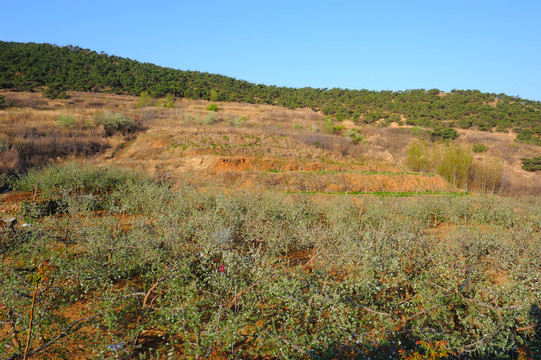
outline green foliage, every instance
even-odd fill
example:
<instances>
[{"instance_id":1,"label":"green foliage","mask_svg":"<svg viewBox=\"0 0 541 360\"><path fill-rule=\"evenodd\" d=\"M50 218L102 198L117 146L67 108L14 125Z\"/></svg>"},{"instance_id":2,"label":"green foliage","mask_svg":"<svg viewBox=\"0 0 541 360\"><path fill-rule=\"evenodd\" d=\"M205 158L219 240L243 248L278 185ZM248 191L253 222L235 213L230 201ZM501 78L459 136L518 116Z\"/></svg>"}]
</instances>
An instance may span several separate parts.
<instances>
[{"instance_id":1,"label":"green foliage","mask_svg":"<svg viewBox=\"0 0 541 360\"><path fill-rule=\"evenodd\" d=\"M500 130L507 129L512 125L515 131L531 130L534 138L526 141L541 145L539 126L541 119L541 102L528 100L502 94L481 93L477 90L453 90L448 93L434 95L435 91L420 89L400 91L382 91L302 88L298 89L283 87L259 85L219 75L190 71L183 71L160 67L72 46L62 47L44 44L0 42L0 63L5 71L0 72L0 87L29 91L52 82L62 84L64 90L85 91L106 91L135 95L145 91L158 96L164 96L169 93L181 98L204 99L214 101L240 101L280 105L290 108L307 107L339 119L358 119L362 117L367 124L385 118L385 125L397 120L397 116L403 116L408 124L427 128L438 129L444 126L443 122L451 120L460 127L469 128L473 126L489 131L495 127Z\"/></svg>"},{"instance_id":2,"label":"green foliage","mask_svg":"<svg viewBox=\"0 0 541 360\"><path fill-rule=\"evenodd\" d=\"M488 151L488 146L484 144L473 144L473 145L472 149L474 153L482 153Z\"/></svg>"},{"instance_id":3,"label":"green foliage","mask_svg":"<svg viewBox=\"0 0 541 360\"><path fill-rule=\"evenodd\" d=\"M206 109L207 111L211 111L216 112L219 110L218 106L215 104L210 104Z\"/></svg>"},{"instance_id":4,"label":"green foliage","mask_svg":"<svg viewBox=\"0 0 541 360\"><path fill-rule=\"evenodd\" d=\"M155 102L155 101L149 93L148 91L142 91L139 96L139 98L137 106L140 107L146 107L153 106Z\"/></svg>"},{"instance_id":5,"label":"green foliage","mask_svg":"<svg viewBox=\"0 0 541 360\"><path fill-rule=\"evenodd\" d=\"M166 94L164 103L163 104L164 107L170 108L174 108L175 97L174 94L168 93L170 94Z\"/></svg>"},{"instance_id":6,"label":"green foliage","mask_svg":"<svg viewBox=\"0 0 541 360\"><path fill-rule=\"evenodd\" d=\"M423 172L431 172L434 168L434 161L428 148L428 144L424 141L418 142L412 142L409 146L407 151L407 155L406 164L412 171Z\"/></svg>"},{"instance_id":7,"label":"green foliage","mask_svg":"<svg viewBox=\"0 0 541 360\"><path fill-rule=\"evenodd\" d=\"M52 84L46 87L46 88L43 92L43 96L49 99L68 99L72 97L68 94L66 92L63 85L56 83L57 84Z\"/></svg>"},{"instance_id":8,"label":"green foliage","mask_svg":"<svg viewBox=\"0 0 541 360\"><path fill-rule=\"evenodd\" d=\"M344 134L344 136L346 139L354 144L358 144L364 138L358 129L348 129Z\"/></svg>"},{"instance_id":9,"label":"green foliage","mask_svg":"<svg viewBox=\"0 0 541 360\"><path fill-rule=\"evenodd\" d=\"M131 171L115 167L97 168L87 165L81 165L74 162L63 165L59 165L49 166L42 169L31 169L15 183L15 188L24 191L35 191L36 185L45 197L51 197L55 194L66 194L88 192L92 193L103 194L122 187L126 183L139 181L141 177Z\"/></svg>"},{"instance_id":10,"label":"green foliage","mask_svg":"<svg viewBox=\"0 0 541 360\"><path fill-rule=\"evenodd\" d=\"M120 169L87 167L70 164L31 172L19 182L27 192L38 184L41 193L38 205L52 198L63 200L65 215L43 218L27 230L1 231L0 251L7 260L0 267L0 321L6 324L0 343L0 356L7 359L17 354L12 338L26 336L31 300L27 295L39 280L41 295L36 297L34 349L63 332L75 319L92 329L91 335L75 326L70 334L80 345L111 358L106 345L124 343L118 355L129 359L149 350L146 340L134 345L141 332L159 332L160 338L152 343L156 357L203 357L246 358L269 357L326 359L341 356L345 359L438 359L456 353L471 359L515 359L518 348L538 359L541 342L534 330L541 319L539 277L541 238L536 230L541 223L538 199L518 200L495 197L431 197L410 199L358 198L356 202L341 199L313 201L257 192L213 193L181 186L174 191L167 186ZM65 337L47 349L53 353L65 353ZM456 231L434 232L442 222ZM100 209L99 216L90 217L94 209ZM74 317L73 308L83 311Z\"/></svg>"},{"instance_id":11,"label":"green foliage","mask_svg":"<svg viewBox=\"0 0 541 360\"><path fill-rule=\"evenodd\" d=\"M69 115L62 115L57 118L57 124L62 127L66 129L73 128L77 119L76 118L76 117Z\"/></svg>"},{"instance_id":12,"label":"green foliage","mask_svg":"<svg viewBox=\"0 0 541 360\"><path fill-rule=\"evenodd\" d=\"M456 354L448 348L448 345L446 341L442 340L443 341L434 341L434 343L430 343L425 341L417 341L416 345L420 345L422 349L421 353L415 351L410 354L401 349L399 353L400 353L401 359L406 360L434 360L440 358L447 358Z\"/></svg>"},{"instance_id":13,"label":"green foliage","mask_svg":"<svg viewBox=\"0 0 541 360\"><path fill-rule=\"evenodd\" d=\"M452 140L456 139L459 135L457 131L455 129L449 128L439 128L430 133L430 138L432 141L441 140Z\"/></svg>"},{"instance_id":14,"label":"green foliage","mask_svg":"<svg viewBox=\"0 0 541 360\"><path fill-rule=\"evenodd\" d=\"M5 96L1 95L0 96L0 110L10 107L13 105L13 101L10 99L6 99Z\"/></svg>"},{"instance_id":15,"label":"green foliage","mask_svg":"<svg viewBox=\"0 0 541 360\"><path fill-rule=\"evenodd\" d=\"M406 165L413 171L430 172L436 172L440 175L447 181L457 187L465 189L475 189L484 194L489 193L494 194L499 187L501 182L502 170L502 163L496 160L492 160L478 161L474 162L471 148L449 143L441 144L430 147L426 141L411 143L407 151Z\"/></svg>"},{"instance_id":16,"label":"green foliage","mask_svg":"<svg viewBox=\"0 0 541 360\"><path fill-rule=\"evenodd\" d=\"M244 126L248 120L246 117L242 116L237 116L229 121L229 125L232 126L239 128Z\"/></svg>"},{"instance_id":17,"label":"green foliage","mask_svg":"<svg viewBox=\"0 0 541 360\"><path fill-rule=\"evenodd\" d=\"M334 134L336 130L333 122L332 119L328 118L327 118L323 126L323 133L328 134Z\"/></svg>"},{"instance_id":18,"label":"green foliage","mask_svg":"<svg viewBox=\"0 0 541 360\"><path fill-rule=\"evenodd\" d=\"M522 167L524 170L534 172L532 171L537 171L541 170L541 156L537 156L539 157L527 158L522 158Z\"/></svg>"},{"instance_id":19,"label":"green foliage","mask_svg":"<svg viewBox=\"0 0 541 360\"><path fill-rule=\"evenodd\" d=\"M97 124L101 124L103 126L106 133L109 137L115 133L119 132L125 135L126 134L135 130L135 124L133 120L124 114L120 113L105 111L94 115L94 120Z\"/></svg>"},{"instance_id":20,"label":"green foliage","mask_svg":"<svg viewBox=\"0 0 541 360\"><path fill-rule=\"evenodd\" d=\"M532 144L539 145L541 146L541 131L536 131L533 129L523 129L517 134L516 141L526 143Z\"/></svg>"},{"instance_id":21,"label":"green foliage","mask_svg":"<svg viewBox=\"0 0 541 360\"><path fill-rule=\"evenodd\" d=\"M210 91L210 95L209 100L212 102L214 102L218 101L218 93L215 89L211 89Z\"/></svg>"},{"instance_id":22,"label":"green foliage","mask_svg":"<svg viewBox=\"0 0 541 360\"><path fill-rule=\"evenodd\" d=\"M212 113L207 114L204 119L203 122L204 125L212 125L218 122L219 120L219 119L216 113L212 112Z\"/></svg>"},{"instance_id":23,"label":"green foliage","mask_svg":"<svg viewBox=\"0 0 541 360\"><path fill-rule=\"evenodd\" d=\"M469 148L465 148L458 145L447 144L439 156L437 168L437 172L449 182L458 187L468 189L468 185L471 175L473 161L473 157Z\"/></svg>"}]
</instances>

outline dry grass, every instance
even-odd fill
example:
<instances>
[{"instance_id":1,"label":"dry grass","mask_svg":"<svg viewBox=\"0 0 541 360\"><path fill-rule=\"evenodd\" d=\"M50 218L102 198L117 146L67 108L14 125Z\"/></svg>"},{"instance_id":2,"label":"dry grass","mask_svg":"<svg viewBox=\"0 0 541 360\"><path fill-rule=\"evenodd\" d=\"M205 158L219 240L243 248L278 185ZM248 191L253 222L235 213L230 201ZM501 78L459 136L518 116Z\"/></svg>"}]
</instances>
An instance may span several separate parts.
<instances>
[{"instance_id":1,"label":"dry grass","mask_svg":"<svg viewBox=\"0 0 541 360\"><path fill-rule=\"evenodd\" d=\"M71 93L71 100L50 100L42 98L40 93L18 93L0 90L1 94L14 101L15 107L0 111L0 141L10 144L10 151L3 151L0 157L0 171L11 172L29 166L39 166L57 158L86 157L105 164L118 164L158 174L180 184L187 181L195 185L227 188L254 187L301 191L410 191L441 190L445 187L437 176L433 183L417 175L387 177L386 172L400 173L405 171L405 153L408 145L417 138L408 127L395 127L360 126L348 121L334 123L348 129L357 129L364 139L356 145L339 133L331 135L317 131L324 128L325 116L308 109L292 110L270 105L254 105L242 103L219 102L216 114L206 110L210 101L177 99L173 109L156 107L137 108L137 97L94 93ZM514 134L460 130L459 143L488 145L489 151L476 155L476 161L483 163L498 160L503 163L502 191L506 193L540 193L541 176L520 170L520 157L534 157L539 151L537 147L514 142ZM102 128L92 123L93 115L105 111L122 112L136 121L138 131L135 135L106 137ZM58 116L74 116L77 120L73 128L62 128L57 122ZM206 124L205 119L210 114L216 118ZM375 174L358 174L359 170Z\"/></svg>"}]
</instances>

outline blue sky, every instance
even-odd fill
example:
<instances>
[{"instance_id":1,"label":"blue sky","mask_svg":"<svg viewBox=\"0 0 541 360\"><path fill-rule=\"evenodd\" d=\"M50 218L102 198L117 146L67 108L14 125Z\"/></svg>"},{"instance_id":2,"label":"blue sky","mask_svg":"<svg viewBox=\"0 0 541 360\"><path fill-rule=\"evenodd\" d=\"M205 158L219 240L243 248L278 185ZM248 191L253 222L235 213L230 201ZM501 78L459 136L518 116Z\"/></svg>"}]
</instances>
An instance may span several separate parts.
<instances>
[{"instance_id":1,"label":"blue sky","mask_svg":"<svg viewBox=\"0 0 541 360\"><path fill-rule=\"evenodd\" d=\"M541 101L541 0L397 1L294 1L213 1L84 1L2 1L2 14L0 24L0 40L72 45L173 68L222 74L256 83L293 87L340 88L381 90L432 89L476 89L486 92L503 93Z\"/></svg>"}]
</instances>

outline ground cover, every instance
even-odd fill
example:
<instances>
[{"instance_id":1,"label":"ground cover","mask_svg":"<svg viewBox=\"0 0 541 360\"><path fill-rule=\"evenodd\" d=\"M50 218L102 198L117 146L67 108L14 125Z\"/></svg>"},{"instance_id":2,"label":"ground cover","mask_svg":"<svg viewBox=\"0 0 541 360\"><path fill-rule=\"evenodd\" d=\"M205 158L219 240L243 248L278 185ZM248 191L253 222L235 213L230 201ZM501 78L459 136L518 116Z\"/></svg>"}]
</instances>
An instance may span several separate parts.
<instances>
[{"instance_id":1,"label":"ground cover","mask_svg":"<svg viewBox=\"0 0 541 360\"><path fill-rule=\"evenodd\" d=\"M526 349L533 358L539 358L541 235L541 206L537 198L455 197L382 198L376 197L316 199L251 191L221 192L201 192L189 186L173 189L170 185L116 168L102 169L73 163L30 173L18 182L17 188L30 194L16 210L20 224L2 229L1 258L2 352L5 357L21 356L29 330L29 309L35 309L29 352L40 358L71 357L189 357L210 356L217 358L399 358L399 349L415 349L415 341L446 341L459 358L516 358L518 349ZM46 278L37 275L49 271Z\"/></svg>"}]
</instances>

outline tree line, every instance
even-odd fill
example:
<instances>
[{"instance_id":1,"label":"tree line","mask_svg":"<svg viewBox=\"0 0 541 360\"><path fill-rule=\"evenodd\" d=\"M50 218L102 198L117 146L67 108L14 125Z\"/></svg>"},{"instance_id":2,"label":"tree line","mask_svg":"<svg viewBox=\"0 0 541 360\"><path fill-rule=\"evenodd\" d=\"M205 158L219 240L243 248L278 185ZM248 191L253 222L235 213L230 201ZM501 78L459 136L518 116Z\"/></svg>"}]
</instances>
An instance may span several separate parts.
<instances>
[{"instance_id":1,"label":"tree line","mask_svg":"<svg viewBox=\"0 0 541 360\"><path fill-rule=\"evenodd\" d=\"M517 131L519 141L541 144L541 102L504 94L484 93L478 90L453 90L445 94L437 89L421 89L398 91L353 90L337 88L294 88L262 85L217 74L168 68L81 48L76 46L59 46L48 44L0 42L0 88L28 91L45 88L54 93L62 90L104 92L137 95L145 91L158 98L170 94L181 98L273 104L293 108L306 107L339 119L351 119L357 122L372 123L378 121L404 123L440 130L444 128L475 128L485 131Z\"/></svg>"}]
</instances>

